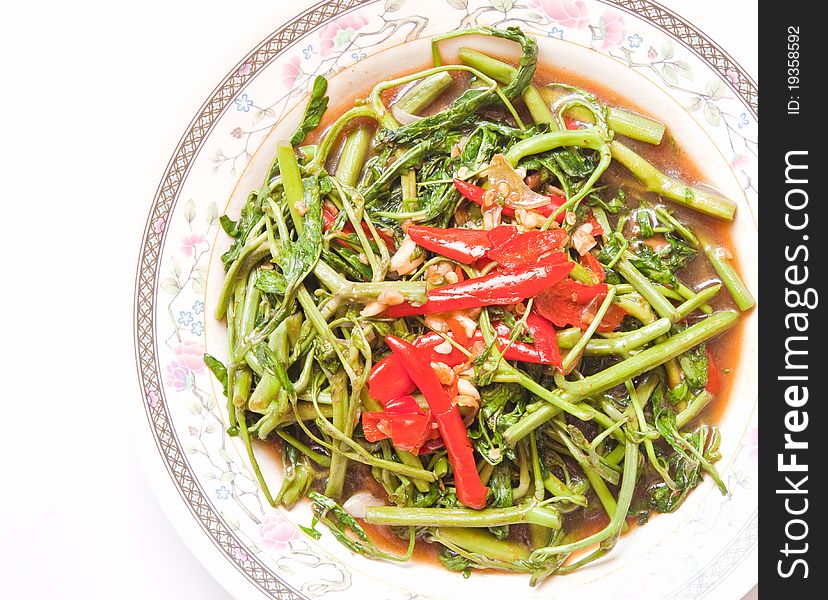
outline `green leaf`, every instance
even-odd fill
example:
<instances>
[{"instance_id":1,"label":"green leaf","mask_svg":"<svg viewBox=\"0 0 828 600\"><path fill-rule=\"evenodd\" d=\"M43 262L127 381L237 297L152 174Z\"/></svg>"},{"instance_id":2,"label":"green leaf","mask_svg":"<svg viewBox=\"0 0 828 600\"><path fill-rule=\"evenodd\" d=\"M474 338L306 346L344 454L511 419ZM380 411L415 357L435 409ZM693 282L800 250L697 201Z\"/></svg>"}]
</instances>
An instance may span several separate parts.
<instances>
[{"instance_id":1,"label":"green leaf","mask_svg":"<svg viewBox=\"0 0 828 600\"><path fill-rule=\"evenodd\" d=\"M404 4L406 0L386 0L385 7L385 12L394 12L400 9Z\"/></svg>"},{"instance_id":2,"label":"green leaf","mask_svg":"<svg viewBox=\"0 0 828 600\"><path fill-rule=\"evenodd\" d=\"M674 85L678 83L678 73L676 69L673 65L669 63L662 64L662 73L665 80L669 83Z\"/></svg>"},{"instance_id":3,"label":"green leaf","mask_svg":"<svg viewBox=\"0 0 828 600\"><path fill-rule=\"evenodd\" d=\"M225 396L227 396L228 376L226 367L223 363L208 353L205 353L203 357L204 362L216 378L222 385Z\"/></svg>"},{"instance_id":4,"label":"green leaf","mask_svg":"<svg viewBox=\"0 0 828 600\"><path fill-rule=\"evenodd\" d=\"M691 112L694 112L701 108L703 102L701 97L696 97L692 99L686 106L687 110Z\"/></svg>"},{"instance_id":5,"label":"green leaf","mask_svg":"<svg viewBox=\"0 0 828 600\"><path fill-rule=\"evenodd\" d=\"M710 125L714 126L718 126L721 121L721 113L719 108L714 104L707 102L704 108L703 113L705 119Z\"/></svg>"},{"instance_id":6,"label":"green leaf","mask_svg":"<svg viewBox=\"0 0 828 600\"><path fill-rule=\"evenodd\" d=\"M674 65L678 71L679 75L685 79L689 81L693 81L693 72L690 64L684 61L674 61Z\"/></svg>"},{"instance_id":7,"label":"green leaf","mask_svg":"<svg viewBox=\"0 0 828 600\"><path fill-rule=\"evenodd\" d=\"M674 55L674 45L671 40L667 40L661 47L661 51L662 57L666 60L671 59Z\"/></svg>"},{"instance_id":8,"label":"green leaf","mask_svg":"<svg viewBox=\"0 0 828 600\"><path fill-rule=\"evenodd\" d=\"M725 94L727 89L724 83L720 79L709 81L705 87L706 94L707 93L711 100L715 101L723 98Z\"/></svg>"},{"instance_id":9,"label":"green leaf","mask_svg":"<svg viewBox=\"0 0 828 600\"><path fill-rule=\"evenodd\" d=\"M304 114L303 119L299 127L290 140L291 144L296 146L302 143L308 133L318 126L327 108L329 100L326 94L328 83L326 79L322 76L317 76L314 80L310 98Z\"/></svg>"},{"instance_id":10,"label":"green leaf","mask_svg":"<svg viewBox=\"0 0 828 600\"><path fill-rule=\"evenodd\" d=\"M176 294L180 290L180 286L178 282L175 278L167 278L161 281L160 286L165 292L172 294Z\"/></svg>"},{"instance_id":11,"label":"green leaf","mask_svg":"<svg viewBox=\"0 0 828 600\"><path fill-rule=\"evenodd\" d=\"M207 209L207 213L206 213L205 217L208 223L212 224L218 216L218 210L217 206L215 202L211 202Z\"/></svg>"},{"instance_id":12,"label":"green leaf","mask_svg":"<svg viewBox=\"0 0 828 600\"><path fill-rule=\"evenodd\" d=\"M260 269L256 281L255 286L263 292L284 296L287 288L287 283L283 274L273 269Z\"/></svg>"},{"instance_id":13,"label":"green leaf","mask_svg":"<svg viewBox=\"0 0 828 600\"><path fill-rule=\"evenodd\" d=\"M490 0L492 7L504 13L509 11L513 8L515 4L514 0Z\"/></svg>"},{"instance_id":14,"label":"green leaf","mask_svg":"<svg viewBox=\"0 0 828 600\"><path fill-rule=\"evenodd\" d=\"M448 4L452 7L458 10L467 10L468 4L468 0L447 0Z\"/></svg>"},{"instance_id":15,"label":"green leaf","mask_svg":"<svg viewBox=\"0 0 828 600\"><path fill-rule=\"evenodd\" d=\"M184 212L184 216L188 223L191 223L195 219L196 213L196 208L195 203L193 199L189 199L185 206Z\"/></svg>"},{"instance_id":16,"label":"green leaf","mask_svg":"<svg viewBox=\"0 0 828 600\"><path fill-rule=\"evenodd\" d=\"M705 344L702 344L697 347L681 355L678 360L687 382L692 388L701 389L707 385L708 379L708 358Z\"/></svg>"}]
</instances>

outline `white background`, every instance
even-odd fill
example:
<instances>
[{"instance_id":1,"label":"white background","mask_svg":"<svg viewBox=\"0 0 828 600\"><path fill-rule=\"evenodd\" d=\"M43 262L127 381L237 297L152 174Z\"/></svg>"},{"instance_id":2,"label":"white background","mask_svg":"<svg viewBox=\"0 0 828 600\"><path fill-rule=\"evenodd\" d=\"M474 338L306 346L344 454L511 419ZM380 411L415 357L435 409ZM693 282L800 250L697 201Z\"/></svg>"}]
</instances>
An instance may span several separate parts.
<instances>
[{"instance_id":1,"label":"white background","mask_svg":"<svg viewBox=\"0 0 828 600\"><path fill-rule=\"evenodd\" d=\"M0 56L3 78L0 113L0 224L0 256L3 262L0 337L3 418L0 436L0 587L4 598L134 598L215 600L229 598L176 535L144 477L136 455L144 443L132 346L133 281L141 234L157 183L183 130L211 90L245 53L268 35L291 10L290 2L179 0L109 3L86 1L71 3L29 2L4 7L0 31ZM756 76L756 4L748 1L674 0L662 2L704 30Z\"/></svg>"}]
</instances>

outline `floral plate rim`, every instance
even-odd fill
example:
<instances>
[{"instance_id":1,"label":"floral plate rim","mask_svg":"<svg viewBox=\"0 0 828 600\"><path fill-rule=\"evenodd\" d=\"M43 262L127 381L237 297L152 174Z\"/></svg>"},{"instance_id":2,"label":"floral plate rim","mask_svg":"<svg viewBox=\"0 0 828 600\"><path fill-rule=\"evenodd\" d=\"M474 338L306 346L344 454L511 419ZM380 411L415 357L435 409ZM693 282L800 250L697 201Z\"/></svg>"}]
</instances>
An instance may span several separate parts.
<instances>
[{"instance_id":1,"label":"floral plate rim","mask_svg":"<svg viewBox=\"0 0 828 600\"><path fill-rule=\"evenodd\" d=\"M376 3L382 0L336 0L318 3L292 19L259 44L225 77L193 119L168 163L154 199L141 242L141 254L136 277L134 325L136 362L147 419L167 473L193 517L219 550L254 587L272 597L289 598L306 597L281 578L273 575L255 564L239 565L232 555L238 544L233 534L206 499L195 478L190 472L166 407L156 352L155 314L161 255L165 243L164 232L155 231L154 224L172 213L192 162L220 116L247 82L251 81L257 72L303 36L352 10ZM725 82L746 104L755 119L757 110L757 88L755 83L729 55L697 29L668 9L648 0L595 0L600 3L644 19L683 45L716 70Z\"/></svg>"}]
</instances>

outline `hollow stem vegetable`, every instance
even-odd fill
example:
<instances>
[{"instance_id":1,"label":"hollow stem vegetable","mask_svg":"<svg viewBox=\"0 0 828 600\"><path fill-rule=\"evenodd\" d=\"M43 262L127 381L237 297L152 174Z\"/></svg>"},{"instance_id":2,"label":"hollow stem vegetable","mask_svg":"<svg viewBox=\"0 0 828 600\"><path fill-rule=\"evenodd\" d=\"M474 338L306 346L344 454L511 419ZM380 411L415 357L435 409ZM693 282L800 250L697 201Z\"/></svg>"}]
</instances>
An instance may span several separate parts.
<instances>
[{"instance_id":1,"label":"hollow stem vegetable","mask_svg":"<svg viewBox=\"0 0 828 600\"><path fill-rule=\"evenodd\" d=\"M560 513L551 505L540 505L536 500L527 503L506 508L489 508L482 510L474 510L467 508L427 508L380 506L366 508L365 521L373 525L402 526L430 526L443 528L458 527L493 527L512 524L531 523L554 529L560 528L561 524Z\"/></svg>"},{"instance_id":2,"label":"hollow stem vegetable","mask_svg":"<svg viewBox=\"0 0 828 600\"><path fill-rule=\"evenodd\" d=\"M734 325L739 315L732 311L716 313L678 333L662 343L649 348L596 374L575 382L567 382L566 387L557 389L539 396L551 403L540 407L523 417L504 432L504 437L509 444L513 444L560 412L560 404L564 403L571 404L609 389L658 366L669 360L723 332Z\"/></svg>"},{"instance_id":3,"label":"hollow stem vegetable","mask_svg":"<svg viewBox=\"0 0 828 600\"><path fill-rule=\"evenodd\" d=\"M459 58L465 64L472 67L485 74L502 84L507 84L515 78L518 71L515 67L470 48L462 47L459 50ZM535 123L544 123L556 128L553 116L537 88L533 85L529 85L522 94L523 99Z\"/></svg>"},{"instance_id":4,"label":"hollow stem vegetable","mask_svg":"<svg viewBox=\"0 0 828 600\"><path fill-rule=\"evenodd\" d=\"M448 71L440 71L424 78L413 86L402 95L395 106L404 112L416 115L434 103L446 90L452 86L453 79Z\"/></svg>"},{"instance_id":5,"label":"hollow stem vegetable","mask_svg":"<svg viewBox=\"0 0 828 600\"><path fill-rule=\"evenodd\" d=\"M362 126L356 128L346 137L340 157L336 172L336 177L344 184L351 187L356 186L367 155L369 151L373 134L370 128Z\"/></svg>"},{"instance_id":6,"label":"hollow stem vegetable","mask_svg":"<svg viewBox=\"0 0 828 600\"><path fill-rule=\"evenodd\" d=\"M606 107L606 118L607 126L613 131L627 137L652 144L661 144L665 130L664 125L654 120L625 109L610 105ZM553 105L573 92L569 86L560 86L553 83L540 89L540 93L546 104ZM595 116L592 111L580 106L572 106L565 111L567 115L583 123L595 124Z\"/></svg>"},{"instance_id":7,"label":"hollow stem vegetable","mask_svg":"<svg viewBox=\"0 0 828 600\"><path fill-rule=\"evenodd\" d=\"M702 213L725 220L732 220L735 213L736 206L733 201L716 192L686 185L662 172L628 147L615 140L610 143L610 149L613 158L628 169L638 178L648 191L655 193Z\"/></svg>"},{"instance_id":8,"label":"hollow stem vegetable","mask_svg":"<svg viewBox=\"0 0 828 600\"><path fill-rule=\"evenodd\" d=\"M724 256L724 252L710 241L707 237L700 237L701 246L705 254L730 294L738 308L742 311L747 311L755 305L755 301L752 296L749 290L740 277L737 272Z\"/></svg>"},{"instance_id":9,"label":"hollow stem vegetable","mask_svg":"<svg viewBox=\"0 0 828 600\"><path fill-rule=\"evenodd\" d=\"M515 564L527 560L530 552L523 545L507 540L499 540L483 529L470 527L440 527L430 531L431 537L437 542L449 547L461 548L466 551L484 556L497 561Z\"/></svg>"},{"instance_id":10,"label":"hollow stem vegetable","mask_svg":"<svg viewBox=\"0 0 828 600\"><path fill-rule=\"evenodd\" d=\"M288 142L282 141L277 144L277 157L285 193L286 201L294 226L300 235L304 229L303 215L300 209L304 201L304 189L298 163L293 146Z\"/></svg>"},{"instance_id":11,"label":"hollow stem vegetable","mask_svg":"<svg viewBox=\"0 0 828 600\"><path fill-rule=\"evenodd\" d=\"M615 511L609 523L604 529L578 541L538 549L533 551L529 560L540 566L554 555L570 553L599 543L620 531L622 527L634 494L638 467L638 449L636 444L628 443L625 447L624 469L621 487Z\"/></svg>"},{"instance_id":12,"label":"hollow stem vegetable","mask_svg":"<svg viewBox=\"0 0 828 600\"><path fill-rule=\"evenodd\" d=\"M644 275L639 272L629 259L625 257L618 261L615 267L617 271L627 279L633 286L649 303L656 312L662 317L667 318L674 322L678 320L679 316L675 308L655 287Z\"/></svg>"}]
</instances>

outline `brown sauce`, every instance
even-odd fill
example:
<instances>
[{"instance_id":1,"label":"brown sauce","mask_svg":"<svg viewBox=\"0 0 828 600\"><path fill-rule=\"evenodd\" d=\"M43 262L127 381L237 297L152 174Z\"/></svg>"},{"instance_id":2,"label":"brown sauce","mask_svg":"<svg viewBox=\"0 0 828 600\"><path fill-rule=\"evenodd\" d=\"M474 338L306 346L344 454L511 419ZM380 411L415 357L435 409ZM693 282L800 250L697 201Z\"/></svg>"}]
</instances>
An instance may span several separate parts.
<instances>
[{"instance_id":1,"label":"brown sauce","mask_svg":"<svg viewBox=\"0 0 828 600\"><path fill-rule=\"evenodd\" d=\"M738 259L732 237L731 224L704 216L668 201L660 202L654 194L643 193L634 178L620 165L612 165L601 179L611 186L623 184L625 191L639 191L628 195L643 198L653 205L662 204L671 210L677 219L694 230L705 230L734 256L732 261L738 270ZM739 357L739 347L745 320L741 320L734 328L708 343L722 376L720 393L694 422L716 424L724 413L736 373ZM700 170L671 138L668 122L663 142L657 146L624 138L624 142L663 171L689 184L712 184L703 179ZM555 66L539 65L533 82L540 87L554 82L575 85L592 93L603 103L633 110L646 115L634 102L570 70ZM594 493L589 492L589 508L579 508L563 516L568 540L579 539L600 531L609 523L609 518ZM348 472L345 497L358 490L366 490L378 498L386 498L384 490L364 465L350 463ZM678 275L690 289L699 289L718 277L704 256L700 256ZM407 551L408 541L397 536L389 528L373 526L360 522L380 549L403 556ZM454 84L423 115L437 112L466 89L470 75L465 72L453 72ZM335 120L353 104L350 99L328 110L318 128L308 136L307 144L317 143ZM418 542L413 556L415 560L438 565L436 545ZM736 308L725 288L711 304L715 311ZM384 91L382 97L387 106L407 88L402 87ZM510 538L526 541L526 526L512 525ZM399 77L428 68L430 64L425 63L393 75ZM522 116L531 121L522 103L518 100L515 104ZM334 172L339 156L335 154L329 160L329 171ZM639 526L636 518L628 517L628 532ZM370 86L353 97L366 98L371 91Z\"/></svg>"}]
</instances>

